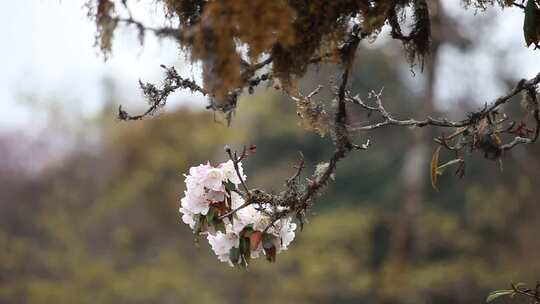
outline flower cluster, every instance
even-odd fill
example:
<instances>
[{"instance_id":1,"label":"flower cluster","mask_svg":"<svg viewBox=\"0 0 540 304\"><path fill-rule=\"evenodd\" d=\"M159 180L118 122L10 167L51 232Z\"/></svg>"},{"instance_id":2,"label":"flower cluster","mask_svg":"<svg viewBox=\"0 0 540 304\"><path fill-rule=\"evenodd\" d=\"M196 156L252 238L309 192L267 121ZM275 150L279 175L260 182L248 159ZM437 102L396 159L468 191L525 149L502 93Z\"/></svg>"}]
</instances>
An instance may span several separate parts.
<instances>
[{"instance_id":1,"label":"flower cluster","mask_svg":"<svg viewBox=\"0 0 540 304\"><path fill-rule=\"evenodd\" d=\"M181 200L181 206L179 210L182 214L182 220L198 235L206 235L212 249L220 261L227 262L232 266L247 266L251 258L256 258L263 255L271 262L275 261L276 255L287 248L294 238L296 225L290 217L272 220L272 212L275 211L275 207L255 202L246 203L237 187L246 179L241 162L237 163L238 171L231 159L215 167L210 165L209 163L190 168L189 173L185 179L187 189L184 196Z\"/></svg>"}]
</instances>

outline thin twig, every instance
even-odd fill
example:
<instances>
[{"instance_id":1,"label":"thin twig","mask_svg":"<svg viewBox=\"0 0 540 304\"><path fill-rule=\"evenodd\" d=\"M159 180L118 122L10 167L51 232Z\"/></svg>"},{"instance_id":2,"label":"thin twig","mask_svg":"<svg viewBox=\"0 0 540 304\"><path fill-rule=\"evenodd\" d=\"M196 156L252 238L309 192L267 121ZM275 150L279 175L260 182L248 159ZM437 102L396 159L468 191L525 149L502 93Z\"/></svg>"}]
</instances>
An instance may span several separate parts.
<instances>
[{"instance_id":1,"label":"thin twig","mask_svg":"<svg viewBox=\"0 0 540 304\"><path fill-rule=\"evenodd\" d=\"M195 81L181 77L174 67L167 67L163 65L161 67L165 70L166 76L160 89L152 84L139 82L139 84L145 96L150 104L150 106L144 113L137 115L130 115L119 106L118 117L122 120L140 120L155 113L160 108L164 106L169 95L179 89L187 89L191 91L200 93L205 96L210 94L195 82Z\"/></svg>"},{"instance_id":2,"label":"thin twig","mask_svg":"<svg viewBox=\"0 0 540 304\"><path fill-rule=\"evenodd\" d=\"M421 127L430 126L456 128L469 126L475 124L480 120L487 117L498 110L501 106L509 102L512 97L525 90L530 90L540 83L540 72L535 77L528 80L522 79L509 93L494 100L491 105L487 106L482 110L471 114L468 118L460 121L453 121L446 118L437 119L428 116L425 120L410 119L404 120L395 119L385 108L382 103L381 96L381 92L377 93L373 92L371 94L375 99L376 106L371 106L365 103L362 99L357 96L346 95L346 101L359 105L365 109L377 112L383 117L383 121L378 123L359 127L352 129L355 131L368 131L388 126L406 126Z\"/></svg>"},{"instance_id":3,"label":"thin twig","mask_svg":"<svg viewBox=\"0 0 540 304\"><path fill-rule=\"evenodd\" d=\"M303 153L301 152L299 152L299 162L297 166L295 168L297 169L295 174L288 179L287 182L288 185L292 184L294 180L295 180L300 177L300 175L304 167L305 162Z\"/></svg>"},{"instance_id":4,"label":"thin twig","mask_svg":"<svg viewBox=\"0 0 540 304\"><path fill-rule=\"evenodd\" d=\"M245 203L234 209L218 217L219 220L221 220L235 214L237 212L242 209L243 209L248 206L254 203L250 200L246 200Z\"/></svg>"},{"instance_id":5,"label":"thin twig","mask_svg":"<svg viewBox=\"0 0 540 304\"><path fill-rule=\"evenodd\" d=\"M249 189L246 184L241 173L240 172L238 164L241 159L237 158L236 152L234 152L234 156L230 147L226 146L225 150L229 157L232 161L237 175L245 191L248 201L251 196ZM242 154L243 155L245 155L245 152ZM244 150L245 151L245 147Z\"/></svg>"}]
</instances>

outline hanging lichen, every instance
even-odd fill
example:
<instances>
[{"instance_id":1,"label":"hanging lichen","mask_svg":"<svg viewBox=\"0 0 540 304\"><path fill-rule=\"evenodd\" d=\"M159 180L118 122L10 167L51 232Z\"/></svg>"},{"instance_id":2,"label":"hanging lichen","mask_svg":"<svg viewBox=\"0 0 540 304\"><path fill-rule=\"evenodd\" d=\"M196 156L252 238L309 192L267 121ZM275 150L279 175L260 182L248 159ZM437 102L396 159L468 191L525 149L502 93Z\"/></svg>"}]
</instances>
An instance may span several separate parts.
<instances>
[{"instance_id":1,"label":"hanging lichen","mask_svg":"<svg viewBox=\"0 0 540 304\"><path fill-rule=\"evenodd\" d=\"M215 109L234 109L238 93L251 86L258 62L263 58L269 58L272 77L279 79L285 87L294 79L302 76L310 64L331 61L338 63L342 60L341 47L350 39L352 24L361 28L355 35L375 38L386 24L390 27L392 37L401 41L411 65L422 64L430 49L430 2L425 0L273 0L223 0L219 1L187 0L157 0L158 5L163 5L167 20L162 28L148 28L131 16L121 16L119 7L128 8L128 0L88 0L89 14L95 20L97 27L96 43L105 55L111 52L113 34L120 22L136 26L142 36L147 29L159 36L167 36L176 39L184 52L194 62L202 62L204 89L212 98ZM483 9L490 5L510 6L514 2L506 0L461 0L464 6Z\"/></svg>"}]
</instances>

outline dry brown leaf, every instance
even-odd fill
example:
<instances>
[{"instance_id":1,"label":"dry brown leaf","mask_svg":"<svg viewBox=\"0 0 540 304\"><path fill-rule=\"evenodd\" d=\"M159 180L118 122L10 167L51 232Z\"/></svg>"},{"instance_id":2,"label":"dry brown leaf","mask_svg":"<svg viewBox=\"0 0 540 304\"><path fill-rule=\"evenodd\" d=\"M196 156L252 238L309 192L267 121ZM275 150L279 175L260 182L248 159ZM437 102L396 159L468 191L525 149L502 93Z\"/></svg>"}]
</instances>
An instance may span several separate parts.
<instances>
[{"instance_id":1,"label":"dry brown leaf","mask_svg":"<svg viewBox=\"0 0 540 304\"><path fill-rule=\"evenodd\" d=\"M438 191L438 189L436 185L438 176L438 170L439 156L441 148L440 145L435 151L432 157L431 164L431 179L432 187L436 190Z\"/></svg>"},{"instance_id":2,"label":"dry brown leaf","mask_svg":"<svg viewBox=\"0 0 540 304\"><path fill-rule=\"evenodd\" d=\"M261 242L262 238L262 232L258 231L255 231L251 234L250 239L250 246L252 251L256 250Z\"/></svg>"}]
</instances>

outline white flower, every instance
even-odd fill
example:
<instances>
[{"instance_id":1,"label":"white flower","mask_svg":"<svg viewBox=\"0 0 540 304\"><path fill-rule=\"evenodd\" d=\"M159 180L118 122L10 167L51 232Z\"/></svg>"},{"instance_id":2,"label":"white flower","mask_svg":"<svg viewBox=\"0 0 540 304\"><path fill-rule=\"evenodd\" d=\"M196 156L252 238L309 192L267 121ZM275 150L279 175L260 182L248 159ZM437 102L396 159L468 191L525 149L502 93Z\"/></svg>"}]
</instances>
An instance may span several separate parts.
<instances>
[{"instance_id":1,"label":"white flower","mask_svg":"<svg viewBox=\"0 0 540 304\"><path fill-rule=\"evenodd\" d=\"M191 167L189 171L189 175L186 175L185 181L188 192L193 195L198 196L202 196L204 193L204 186L203 181L207 178L208 172L212 167L208 164L202 164L195 167Z\"/></svg>"},{"instance_id":2,"label":"white flower","mask_svg":"<svg viewBox=\"0 0 540 304\"><path fill-rule=\"evenodd\" d=\"M186 209L181 207L179 210L183 215L182 216L182 220L184 223L189 225L191 229L194 229L196 222L194 218L195 215L190 211Z\"/></svg>"},{"instance_id":3,"label":"white flower","mask_svg":"<svg viewBox=\"0 0 540 304\"><path fill-rule=\"evenodd\" d=\"M286 211L284 206L276 208L257 204L251 204L235 212L232 221L228 218L222 219L225 229L225 233L214 226L215 222L209 223L204 232L212 249L220 261L227 262L234 267L230 257L231 248L240 248L240 236L247 226L254 228L252 234L248 234L252 247L256 244L257 248L253 248L250 253L252 258L256 258L265 253L262 240L264 238L274 244L277 253L286 249L294 239L296 226L291 217L283 218L272 224L270 213ZM189 173L185 179L187 189L181 203L179 210L182 215L182 221L194 230L199 216L207 215L213 203L221 209L226 198L230 198L230 208L234 210L245 204L244 198L238 193L234 191L226 191L225 183L230 182L236 185L241 183L232 161L230 160L213 168L209 163L190 168ZM239 162L239 172L243 180L247 179Z\"/></svg>"},{"instance_id":4,"label":"white flower","mask_svg":"<svg viewBox=\"0 0 540 304\"><path fill-rule=\"evenodd\" d=\"M260 206L253 204L251 204L239 210L235 213L235 219L231 228L235 233L239 233L243 230L246 225L252 225L254 230L263 231L270 223L270 218L265 214L259 210L256 209ZM231 204L232 209L236 209L245 204L245 200L237 193L231 190Z\"/></svg>"},{"instance_id":5,"label":"white flower","mask_svg":"<svg viewBox=\"0 0 540 304\"><path fill-rule=\"evenodd\" d=\"M234 209L238 208L245 203L245 201L241 195L234 191L232 191L230 192L231 204L231 208Z\"/></svg>"},{"instance_id":6,"label":"white flower","mask_svg":"<svg viewBox=\"0 0 540 304\"><path fill-rule=\"evenodd\" d=\"M223 182L225 179L225 175L224 175L222 170L218 168L212 168L207 171L207 172L206 176L204 178L201 183L205 187L210 190L221 191L225 190L224 189Z\"/></svg>"},{"instance_id":7,"label":"white flower","mask_svg":"<svg viewBox=\"0 0 540 304\"><path fill-rule=\"evenodd\" d=\"M205 192L205 190L203 184L201 183L193 177L188 175L185 180L186 186L187 191L193 196L203 196Z\"/></svg>"},{"instance_id":8,"label":"white flower","mask_svg":"<svg viewBox=\"0 0 540 304\"><path fill-rule=\"evenodd\" d=\"M288 245L294 240L295 236L295 230L297 226L296 223L293 223L291 217L280 220L283 221L282 224L280 231L279 229L279 236L281 240L281 245L278 251L281 250L286 250L288 249Z\"/></svg>"},{"instance_id":9,"label":"white flower","mask_svg":"<svg viewBox=\"0 0 540 304\"><path fill-rule=\"evenodd\" d=\"M236 224L238 222L239 227L241 225L240 232L246 225L252 225L253 229L257 231L264 231L271 221L270 217L259 210L253 204L241 209L237 212L237 216L238 220L234 223Z\"/></svg>"},{"instance_id":10,"label":"white flower","mask_svg":"<svg viewBox=\"0 0 540 304\"><path fill-rule=\"evenodd\" d=\"M225 179L236 185L240 185L241 181L234 167L234 164L232 160L230 160L226 162L221 164L220 167L225 177ZM242 165L239 161L238 166L239 172L242 177L243 180L245 181L247 177L246 176L243 171Z\"/></svg>"},{"instance_id":11,"label":"white flower","mask_svg":"<svg viewBox=\"0 0 540 304\"><path fill-rule=\"evenodd\" d=\"M221 202L225 200L226 193L221 191L218 191L210 190L204 196L206 200L214 202Z\"/></svg>"},{"instance_id":12,"label":"white flower","mask_svg":"<svg viewBox=\"0 0 540 304\"><path fill-rule=\"evenodd\" d=\"M198 166L191 167L189 170L189 175L199 180L203 180L208 174L208 171L213 167L208 163L206 164L202 164Z\"/></svg>"},{"instance_id":13,"label":"white flower","mask_svg":"<svg viewBox=\"0 0 540 304\"><path fill-rule=\"evenodd\" d=\"M239 246L239 238L237 234L231 233L227 233L225 234L219 231L214 235L208 234L207 238L212 249L220 261L225 262L230 262L230 257L229 255L231 248L235 247L238 248Z\"/></svg>"},{"instance_id":14,"label":"white flower","mask_svg":"<svg viewBox=\"0 0 540 304\"><path fill-rule=\"evenodd\" d=\"M213 167L208 163L206 164L202 164L198 166L190 168L189 173L186 177L185 181L188 191L196 195L202 195L204 192L204 187L210 190L221 191L223 190L223 181L226 179L221 169Z\"/></svg>"},{"instance_id":15,"label":"white flower","mask_svg":"<svg viewBox=\"0 0 540 304\"><path fill-rule=\"evenodd\" d=\"M182 208L189 210L191 213L196 214L201 214L206 215L209 209L209 201L204 198L205 197L195 195L193 194L188 191L186 191L184 196L181 200L181 204Z\"/></svg>"}]
</instances>

